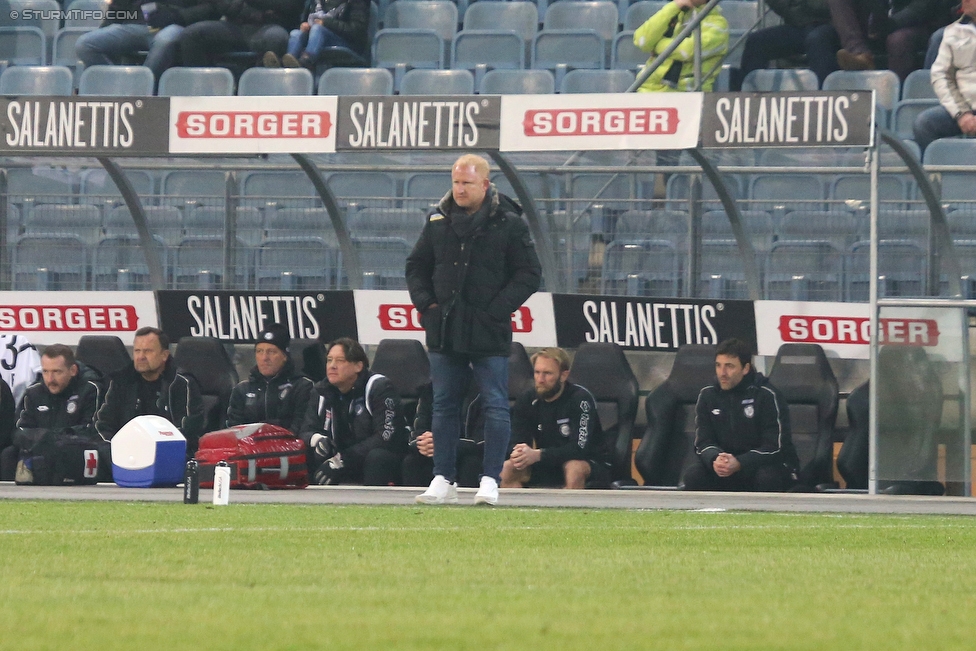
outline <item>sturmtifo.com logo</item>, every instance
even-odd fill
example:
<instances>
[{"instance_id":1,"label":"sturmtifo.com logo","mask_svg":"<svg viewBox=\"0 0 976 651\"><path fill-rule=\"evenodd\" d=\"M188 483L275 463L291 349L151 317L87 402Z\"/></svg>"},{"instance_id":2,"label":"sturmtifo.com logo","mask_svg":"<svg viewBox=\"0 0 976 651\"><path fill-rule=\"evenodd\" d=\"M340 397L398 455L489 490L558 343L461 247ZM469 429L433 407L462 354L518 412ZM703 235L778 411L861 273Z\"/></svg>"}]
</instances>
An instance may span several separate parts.
<instances>
[{"instance_id":1,"label":"sturmtifo.com logo","mask_svg":"<svg viewBox=\"0 0 976 651\"><path fill-rule=\"evenodd\" d=\"M60 9L56 10L29 8L9 11L10 20L19 21L102 21L106 20L115 21L135 21L139 19L140 15L138 10L88 9Z\"/></svg>"}]
</instances>

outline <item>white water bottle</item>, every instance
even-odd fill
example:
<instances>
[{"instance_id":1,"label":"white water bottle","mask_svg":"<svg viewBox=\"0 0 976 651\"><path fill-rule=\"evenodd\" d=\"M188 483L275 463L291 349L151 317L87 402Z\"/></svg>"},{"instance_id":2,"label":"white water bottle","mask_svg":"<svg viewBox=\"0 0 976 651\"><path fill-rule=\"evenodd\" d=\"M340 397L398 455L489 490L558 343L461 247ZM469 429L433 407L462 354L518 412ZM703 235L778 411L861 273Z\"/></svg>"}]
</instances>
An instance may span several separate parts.
<instances>
[{"instance_id":1,"label":"white water bottle","mask_svg":"<svg viewBox=\"0 0 976 651\"><path fill-rule=\"evenodd\" d=\"M226 461L220 461L216 466L214 470L213 499L212 501L214 505L228 505L231 479L231 474L230 469Z\"/></svg>"}]
</instances>

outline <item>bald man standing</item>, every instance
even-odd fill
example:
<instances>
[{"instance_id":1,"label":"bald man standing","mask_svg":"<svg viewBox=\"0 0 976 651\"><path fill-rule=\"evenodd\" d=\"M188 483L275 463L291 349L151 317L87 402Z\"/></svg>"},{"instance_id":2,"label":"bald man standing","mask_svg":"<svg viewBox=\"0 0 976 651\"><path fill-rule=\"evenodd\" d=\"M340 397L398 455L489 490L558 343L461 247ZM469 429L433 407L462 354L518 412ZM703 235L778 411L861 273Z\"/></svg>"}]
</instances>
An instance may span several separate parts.
<instances>
[{"instance_id":1,"label":"bald man standing","mask_svg":"<svg viewBox=\"0 0 976 651\"><path fill-rule=\"evenodd\" d=\"M460 157L452 166L452 188L431 213L406 264L406 278L412 302L420 313L430 358L433 393L432 431L434 442L434 477L427 491L416 498L421 504L457 503L456 465L460 426L460 409L469 378L474 377L485 404L484 459L480 486L473 503L493 505L498 502L498 484L511 433L508 397L508 357L512 340L511 315L541 286L541 267L520 205L497 191L489 180L489 164L484 158L469 154Z\"/></svg>"}]
</instances>

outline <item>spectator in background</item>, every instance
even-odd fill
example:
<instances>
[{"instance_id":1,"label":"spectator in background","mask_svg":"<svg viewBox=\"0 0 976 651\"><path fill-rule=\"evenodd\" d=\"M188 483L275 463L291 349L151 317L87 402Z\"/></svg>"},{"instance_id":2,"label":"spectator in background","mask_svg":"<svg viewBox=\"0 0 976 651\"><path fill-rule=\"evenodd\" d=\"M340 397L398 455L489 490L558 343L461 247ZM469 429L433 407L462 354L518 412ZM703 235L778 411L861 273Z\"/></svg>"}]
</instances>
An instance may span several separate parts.
<instances>
[{"instance_id":1,"label":"spectator in background","mask_svg":"<svg viewBox=\"0 0 976 651\"><path fill-rule=\"evenodd\" d=\"M14 409L18 408L27 388L39 380L41 372L41 360L36 348L23 334L0 334L0 379L3 379L12 393Z\"/></svg>"},{"instance_id":2,"label":"spectator in background","mask_svg":"<svg viewBox=\"0 0 976 651\"><path fill-rule=\"evenodd\" d=\"M738 91L747 74L753 70L769 68L772 60L799 55L805 55L807 65L816 75L821 86L827 75L837 69L836 54L839 44L830 22L831 15L826 0L767 0L766 5L778 14L783 20L783 24L756 30L747 35L743 50L739 74L732 84L732 90Z\"/></svg>"},{"instance_id":3,"label":"spectator in background","mask_svg":"<svg viewBox=\"0 0 976 651\"><path fill-rule=\"evenodd\" d=\"M942 13L936 9L938 3L931 0L828 0L832 24L840 39L841 49L837 51L837 61L840 68L846 70L869 70L875 68L875 60L869 42L882 42L888 58L888 68L897 74L902 81L914 70L920 67L918 53L925 48L929 36L937 25Z\"/></svg>"},{"instance_id":4,"label":"spectator in background","mask_svg":"<svg viewBox=\"0 0 976 651\"><path fill-rule=\"evenodd\" d=\"M265 67L278 67L282 65L289 68L305 67L313 71L323 49L327 47L346 47L368 59L369 44L367 38L370 10L369 0L308 0L305 6L305 17L299 28L291 31L288 42L287 52L280 60L274 51L265 52L263 63Z\"/></svg>"},{"instance_id":5,"label":"spectator in background","mask_svg":"<svg viewBox=\"0 0 976 651\"><path fill-rule=\"evenodd\" d=\"M300 431L312 390L312 381L297 372L289 353L290 336L287 328L274 322L259 334L255 346L256 363L251 371L248 380L239 383L232 391L228 407L227 426L262 422L280 426L297 435Z\"/></svg>"},{"instance_id":6,"label":"spectator in background","mask_svg":"<svg viewBox=\"0 0 976 651\"><path fill-rule=\"evenodd\" d=\"M749 491L775 492L788 490L796 481L797 457L792 443L788 407L779 393L766 378L752 368L752 354L749 345L739 339L729 339L718 344L715 357L716 383L702 388L696 406L696 430L694 448L699 463L693 463L685 469L681 480L685 490Z\"/></svg>"},{"instance_id":7,"label":"spectator in background","mask_svg":"<svg viewBox=\"0 0 976 651\"><path fill-rule=\"evenodd\" d=\"M433 390L434 477L426 492L416 498L420 503L443 504L456 492L458 442L460 438L460 412L465 390L473 376L484 401L485 416L483 473L473 504L495 505L498 500L498 484L511 433L508 393L508 360L512 339L511 315L540 287L541 266L520 206L493 188L488 161L478 155L466 154L458 158L452 167L452 188L429 215L417 242L407 259L405 270L411 301L420 314L429 352Z\"/></svg>"},{"instance_id":8,"label":"spectator in background","mask_svg":"<svg viewBox=\"0 0 976 651\"><path fill-rule=\"evenodd\" d=\"M406 424L399 397L388 377L369 372L367 355L359 343L349 338L339 338L327 345L326 378L314 385L300 435L308 447L308 457L313 484L324 485L358 482L368 485L387 486L399 483L400 469L407 444Z\"/></svg>"},{"instance_id":9,"label":"spectator in background","mask_svg":"<svg viewBox=\"0 0 976 651\"><path fill-rule=\"evenodd\" d=\"M219 18L219 13L214 4L206 0L171 0L167 2L147 2L143 0L112 0L107 9L113 12L111 19L106 19L99 28L83 35L76 42L76 56L87 66L121 64L124 58L148 50L144 65L151 69L157 81L163 72L178 63L180 38L185 27L199 21Z\"/></svg>"},{"instance_id":10,"label":"spectator in background","mask_svg":"<svg viewBox=\"0 0 976 651\"><path fill-rule=\"evenodd\" d=\"M651 54L651 60L664 51L692 17L698 7L706 4L707 0L673 0L664 6L635 31L634 44L640 49ZM637 92L695 91L694 64L694 35L690 34L677 48L650 76ZM728 24L717 5L701 23L702 76L708 78L700 90L711 91L717 74L708 76L710 72L717 66L727 51L729 34Z\"/></svg>"},{"instance_id":11,"label":"spectator in background","mask_svg":"<svg viewBox=\"0 0 976 651\"><path fill-rule=\"evenodd\" d=\"M256 53L270 52L279 57L284 55L287 47L289 30L298 26L303 0L214 0L221 16L220 20L208 20L196 23L185 30L181 39L183 66L213 66L220 55L235 51L248 51Z\"/></svg>"},{"instance_id":12,"label":"spectator in background","mask_svg":"<svg viewBox=\"0 0 976 651\"><path fill-rule=\"evenodd\" d=\"M176 426L187 440L187 454L192 456L203 433L205 420L203 403L199 387L193 378L178 372L169 352L169 338L163 331L152 327L143 327L136 331L133 344L133 363L112 377L102 406L98 409L95 420L96 429L103 439L110 440L124 425L137 416L154 415L167 419Z\"/></svg>"},{"instance_id":13,"label":"spectator in background","mask_svg":"<svg viewBox=\"0 0 976 651\"><path fill-rule=\"evenodd\" d=\"M933 87L940 102L940 106L930 108L922 112L916 119L914 126L915 140L923 152L928 145L936 139L964 135L970 137L976 136L976 55L976 0L964 0L961 4L963 15L959 20L946 27L937 58L930 69Z\"/></svg>"},{"instance_id":14,"label":"spectator in background","mask_svg":"<svg viewBox=\"0 0 976 651\"><path fill-rule=\"evenodd\" d=\"M531 486L582 489L586 487L610 488L610 458L594 398L587 388L568 382L570 363L568 354L562 348L546 348L532 355L535 389L519 397L512 411L513 448L502 470L502 486L508 488Z\"/></svg>"},{"instance_id":15,"label":"spectator in background","mask_svg":"<svg viewBox=\"0 0 976 651\"><path fill-rule=\"evenodd\" d=\"M41 356L42 380L30 386L24 395L23 408L17 423L12 445L0 452L0 479L8 481L13 480L21 448L27 449L50 431L55 437L74 436L91 440L93 447L98 436L94 428L93 420L101 398L100 377L76 361L71 348L60 344L46 346ZM51 458L47 462L53 464L55 459Z\"/></svg>"}]
</instances>

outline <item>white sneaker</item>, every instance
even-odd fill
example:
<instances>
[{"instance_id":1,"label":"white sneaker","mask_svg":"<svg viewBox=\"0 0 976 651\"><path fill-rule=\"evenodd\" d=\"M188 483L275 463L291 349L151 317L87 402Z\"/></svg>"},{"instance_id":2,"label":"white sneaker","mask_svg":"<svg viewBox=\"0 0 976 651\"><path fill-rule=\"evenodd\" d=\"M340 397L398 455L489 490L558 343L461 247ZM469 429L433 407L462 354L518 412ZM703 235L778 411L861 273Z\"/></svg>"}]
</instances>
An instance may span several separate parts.
<instances>
[{"instance_id":1,"label":"white sneaker","mask_svg":"<svg viewBox=\"0 0 976 651\"><path fill-rule=\"evenodd\" d=\"M436 475L425 492L415 498L416 503L433 505L448 504L458 504L457 488L457 484L448 482L443 475Z\"/></svg>"},{"instance_id":2,"label":"white sneaker","mask_svg":"<svg viewBox=\"0 0 976 651\"><path fill-rule=\"evenodd\" d=\"M491 477L483 476L480 481L480 487L474 498L474 505L486 504L489 505L496 505L499 497L498 483Z\"/></svg>"}]
</instances>

